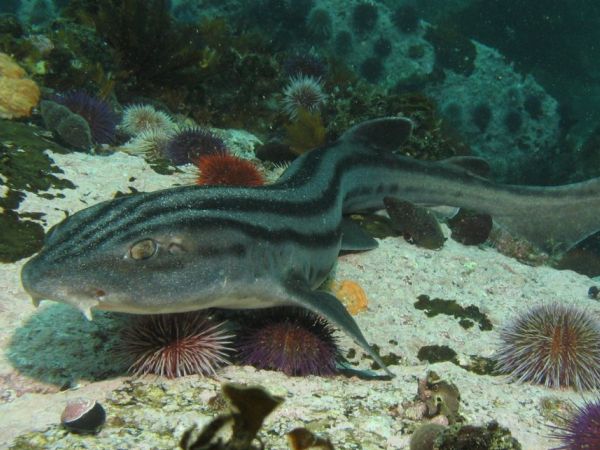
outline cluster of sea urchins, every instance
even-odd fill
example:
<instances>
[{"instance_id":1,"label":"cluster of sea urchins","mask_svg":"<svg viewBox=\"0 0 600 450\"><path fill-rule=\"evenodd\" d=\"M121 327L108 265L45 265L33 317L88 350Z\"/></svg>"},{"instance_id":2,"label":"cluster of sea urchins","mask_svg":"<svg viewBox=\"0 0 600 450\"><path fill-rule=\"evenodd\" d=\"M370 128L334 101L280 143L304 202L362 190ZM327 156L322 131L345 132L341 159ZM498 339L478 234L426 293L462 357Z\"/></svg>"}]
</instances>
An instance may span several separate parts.
<instances>
[{"instance_id":1,"label":"cluster of sea urchins","mask_svg":"<svg viewBox=\"0 0 600 450\"><path fill-rule=\"evenodd\" d=\"M339 353L333 329L326 320L310 312L295 308L274 308L269 310L251 313L252 323L238 324L237 337L233 336L228 325L214 321L206 311L174 314L143 316L136 319L132 325L122 331L118 352L126 361L129 366L129 371L137 375L155 374L171 378L193 374L213 375L218 367L229 364L232 353L237 353L237 360L241 363L255 366L260 369L279 370L290 376L329 375L336 373L336 363Z\"/></svg>"}]
</instances>

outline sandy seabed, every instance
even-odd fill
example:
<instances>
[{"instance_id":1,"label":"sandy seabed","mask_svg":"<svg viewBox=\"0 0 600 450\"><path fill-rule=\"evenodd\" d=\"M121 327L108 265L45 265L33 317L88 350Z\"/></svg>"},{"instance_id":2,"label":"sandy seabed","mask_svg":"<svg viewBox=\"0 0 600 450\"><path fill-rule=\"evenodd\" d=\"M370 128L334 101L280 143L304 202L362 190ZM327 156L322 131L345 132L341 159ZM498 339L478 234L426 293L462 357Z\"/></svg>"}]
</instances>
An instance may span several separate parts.
<instances>
[{"instance_id":1,"label":"sandy seabed","mask_svg":"<svg viewBox=\"0 0 600 450\"><path fill-rule=\"evenodd\" d=\"M7 447L18 444L42 448L174 448L184 430L194 423L206 423L215 413L206 407L218 392L221 381L258 384L286 400L267 420L260 436L268 449L288 449L284 433L300 425L329 437L338 449L407 449L413 427L402 416L402 403L414 400L418 381L431 369L457 386L461 394L461 413L468 423L481 424L494 420L508 428L526 450L541 450L560 445L548 438L548 419L542 416L541 401L546 398L579 402L594 395L508 382L504 376L477 375L449 362L430 364L419 361L416 353L425 345L446 345L458 353L458 361L467 361L471 355L492 358L498 343L498 329L517 314L541 303L558 302L580 306L600 320L600 303L588 298L587 291L594 281L574 272L527 266L487 248L466 247L449 239L441 250L433 251L414 247L400 238L386 238L374 251L341 256L336 271L336 280L351 279L361 284L369 298L368 310L355 316L368 341L379 346L382 355L396 354L400 361L389 368L398 376L390 381L368 381L341 376L292 378L276 372L230 366L219 371L217 379L192 376L174 380L151 377L136 379L110 370L115 358L109 350L123 318L100 312L93 322L87 322L80 313L67 306L45 301L35 310L20 284L19 273L24 261L2 265L0 280L0 445ZM48 227L81 208L112 197L116 191L129 192L129 186L143 192L168 187L182 181L173 176L157 175L142 158L119 153L109 156L49 154L78 188L61 191L66 196L50 200L30 193L21 206L21 211L44 212ZM97 436L74 436L59 428L59 418L67 399L77 397L95 398L106 406L109 421ZM453 316L441 315L430 318L413 306L418 296L455 300L462 306L476 305L492 322L492 331L482 331L477 325L465 330ZM343 351L355 348L359 367L368 368L369 362L349 338L339 335Z\"/></svg>"}]
</instances>

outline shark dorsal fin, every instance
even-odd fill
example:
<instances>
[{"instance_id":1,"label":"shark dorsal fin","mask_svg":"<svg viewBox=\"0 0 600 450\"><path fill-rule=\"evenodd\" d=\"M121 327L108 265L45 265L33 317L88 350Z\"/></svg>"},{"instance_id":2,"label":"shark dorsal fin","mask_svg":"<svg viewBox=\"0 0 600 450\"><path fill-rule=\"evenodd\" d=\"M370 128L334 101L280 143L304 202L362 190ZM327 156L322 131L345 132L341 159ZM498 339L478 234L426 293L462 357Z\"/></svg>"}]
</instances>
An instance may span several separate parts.
<instances>
[{"instance_id":1,"label":"shark dorsal fin","mask_svg":"<svg viewBox=\"0 0 600 450\"><path fill-rule=\"evenodd\" d=\"M362 145L380 151L394 151L410 137L413 125L409 119L402 117L387 117L367 121L359 124L346 131L340 138L340 141Z\"/></svg>"}]
</instances>

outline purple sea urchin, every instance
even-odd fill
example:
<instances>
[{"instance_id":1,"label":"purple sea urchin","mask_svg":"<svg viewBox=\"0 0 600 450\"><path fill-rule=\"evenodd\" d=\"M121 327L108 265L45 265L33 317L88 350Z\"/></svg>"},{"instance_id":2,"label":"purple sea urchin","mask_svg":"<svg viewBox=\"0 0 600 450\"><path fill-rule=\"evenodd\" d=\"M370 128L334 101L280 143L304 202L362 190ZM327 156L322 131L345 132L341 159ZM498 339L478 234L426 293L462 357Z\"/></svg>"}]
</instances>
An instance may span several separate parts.
<instances>
[{"instance_id":1,"label":"purple sea urchin","mask_svg":"<svg viewBox=\"0 0 600 450\"><path fill-rule=\"evenodd\" d=\"M169 115L161 111L156 110L153 106L142 104L135 104L129 106L124 109L121 124L123 130L130 135L136 135L144 131L157 129L166 130L170 130L174 128L175 124Z\"/></svg>"},{"instance_id":2,"label":"purple sea urchin","mask_svg":"<svg viewBox=\"0 0 600 450\"><path fill-rule=\"evenodd\" d=\"M206 129L198 127L190 127L179 130L171 137L164 150L166 156L174 165L181 165L195 162L200 156L218 153L227 153L226 145L222 139L210 131Z\"/></svg>"},{"instance_id":3,"label":"purple sea urchin","mask_svg":"<svg viewBox=\"0 0 600 450\"><path fill-rule=\"evenodd\" d=\"M72 112L84 118L88 124L94 141L101 144L107 144L113 142L115 136L118 117L107 103L82 91L72 91L61 95L57 96L52 100L67 107Z\"/></svg>"},{"instance_id":4,"label":"purple sea urchin","mask_svg":"<svg viewBox=\"0 0 600 450\"><path fill-rule=\"evenodd\" d=\"M519 317L515 321L500 332L502 343L497 356L498 367L501 372L510 374L513 379L532 382L555 388L571 386L577 389L592 389L600 387L600 325L584 311L571 307L555 303L534 308Z\"/></svg>"},{"instance_id":5,"label":"purple sea urchin","mask_svg":"<svg viewBox=\"0 0 600 450\"><path fill-rule=\"evenodd\" d=\"M318 111L327 97L323 91L321 82L319 78L315 78L310 76L299 75L291 77L289 83L284 91L283 108L286 113L293 119L297 118L300 110L304 110L311 113Z\"/></svg>"},{"instance_id":6,"label":"purple sea urchin","mask_svg":"<svg viewBox=\"0 0 600 450\"><path fill-rule=\"evenodd\" d=\"M228 363L228 355L233 336L227 333L222 323L214 324L203 311L186 313L143 316L138 317L132 326L122 331L122 341L117 352L130 362L129 371L138 376L154 373L171 379L192 374L213 375L218 367Z\"/></svg>"},{"instance_id":7,"label":"purple sea urchin","mask_svg":"<svg viewBox=\"0 0 600 450\"><path fill-rule=\"evenodd\" d=\"M564 419L565 423L561 426L553 426L553 432L551 437L561 441L562 445L552 450L583 450L600 449L600 397L592 401L585 402L582 406L578 406L574 412L570 417Z\"/></svg>"},{"instance_id":8,"label":"purple sea urchin","mask_svg":"<svg viewBox=\"0 0 600 450\"><path fill-rule=\"evenodd\" d=\"M299 308L273 308L272 310L261 312L251 325L239 331L237 343L238 357L242 363L252 365L260 369L279 370L290 376L322 375L333 375L336 371L336 361L339 352L333 329L325 319L310 312Z\"/></svg>"}]
</instances>

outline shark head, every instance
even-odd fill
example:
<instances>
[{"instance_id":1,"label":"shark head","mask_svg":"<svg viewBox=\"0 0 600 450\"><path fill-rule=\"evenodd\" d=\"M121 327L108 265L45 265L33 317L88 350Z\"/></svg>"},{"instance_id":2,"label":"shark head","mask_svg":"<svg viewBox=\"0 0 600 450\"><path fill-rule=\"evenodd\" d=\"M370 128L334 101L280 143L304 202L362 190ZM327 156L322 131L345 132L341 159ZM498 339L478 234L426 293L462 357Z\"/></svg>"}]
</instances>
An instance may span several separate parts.
<instances>
[{"instance_id":1,"label":"shark head","mask_svg":"<svg viewBox=\"0 0 600 450\"><path fill-rule=\"evenodd\" d=\"M243 263L244 237L235 234L234 230L213 226L201 211L182 208L175 189L162 192L171 195L170 199L161 198L162 193L140 194L104 202L85 209L67 218L49 231L43 249L23 266L21 277L23 286L37 305L42 298L72 305L89 317L93 308L104 310L143 314L181 312L217 306L227 307L229 290L235 287L229 272L234 271Z\"/></svg>"}]
</instances>

